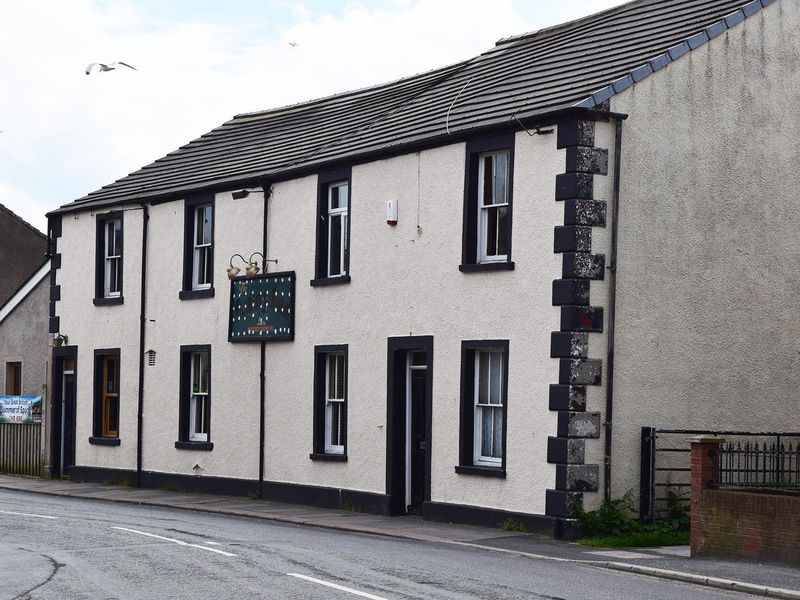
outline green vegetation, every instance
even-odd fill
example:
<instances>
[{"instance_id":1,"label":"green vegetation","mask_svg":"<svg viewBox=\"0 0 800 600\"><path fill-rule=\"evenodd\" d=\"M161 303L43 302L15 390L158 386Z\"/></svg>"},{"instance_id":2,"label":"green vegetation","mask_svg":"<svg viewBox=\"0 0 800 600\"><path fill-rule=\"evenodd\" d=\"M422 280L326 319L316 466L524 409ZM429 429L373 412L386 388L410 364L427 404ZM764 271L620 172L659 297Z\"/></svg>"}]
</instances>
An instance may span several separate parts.
<instances>
[{"instance_id":1,"label":"green vegetation","mask_svg":"<svg viewBox=\"0 0 800 600\"><path fill-rule=\"evenodd\" d=\"M578 541L584 545L598 547L645 547L675 545L685 545L689 543L689 510L683 495L671 488L667 488L667 506L658 523L643 526L634 517L634 505L631 491L627 492L623 497L603 504L600 508L594 511L587 511L579 504L573 505L573 514L586 537Z\"/></svg>"},{"instance_id":2,"label":"green vegetation","mask_svg":"<svg viewBox=\"0 0 800 600\"><path fill-rule=\"evenodd\" d=\"M530 533L530 530L521 523L511 518L505 520L501 525L500 523L500 528L505 531L526 533Z\"/></svg>"}]
</instances>

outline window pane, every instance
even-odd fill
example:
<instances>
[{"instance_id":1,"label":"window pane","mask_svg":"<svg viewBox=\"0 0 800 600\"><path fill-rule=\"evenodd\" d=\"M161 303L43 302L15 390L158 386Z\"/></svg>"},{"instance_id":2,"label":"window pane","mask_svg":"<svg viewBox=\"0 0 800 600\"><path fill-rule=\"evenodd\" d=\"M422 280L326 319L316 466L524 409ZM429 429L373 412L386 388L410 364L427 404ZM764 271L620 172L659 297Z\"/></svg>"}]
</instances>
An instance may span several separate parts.
<instances>
[{"instance_id":1,"label":"window pane","mask_svg":"<svg viewBox=\"0 0 800 600\"><path fill-rule=\"evenodd\" d=\"M203 208L203 239L204 243L211 243L212 239L212 216L211 214L212 210L211 206L207 206Z\"/></svg>"},{"instance_id":2,"label":"window pane","mask_svg":"<svg viewBox=\"0 0 800 600\"><path fill-rule=\"evenodd\" d=\"M503 204L507 202L507 170L508 156L505 152L494 155L495 163L494 192L493 197L496 204Z\"/></svg>"},{"instance_id":3,"label":"window pane","mask_svg":"<svg viewBox=\"0 0 800 600\"><path fill-rule=\"evenodd\" d=\"M114 394L118 392L116 359L111 358L106 358L106 377L107 385L106 389L107 393Z\"/></svg>"},{"instance_id":4,"label":"window pane","mask_svg":"<svg viewBox=\"0 0 800 600\"><path fill-rule=\"evenodd\" d=\"M336 355L336 398L340 399L344 399L345 395L344 390L345 383L344 366L344 356L340 355Z\"/></svg>"},{"instance_id":5,"label":"window pane","mask_svg":"<svg viewBox=\"0 0 800 600\"><path fill-rule=\"evenodd\" d=\"M343 232L342 227L343 215L332 215L329 219L329 267L328 274L332 276L342 274L341 264L342 242Z\"/></svg>"},{"instance_id":6,"label":"window pane","mask_svg":"<svg viewBox=\"0 0 800 600\"><path fill-rule=\"evenodd\" d=\"M493 179L493 160L491 154L483 157L482 163L483 179L480 183L482 190L482 202L484 206L486 206L494 204L493 191L493 187L492 183Z\"/></svg>"},{"instance_id":7,"label":"window pane","mask_svg":"<svg viewBox=\"0 0 800 600\"><path fill-rule=\"evenodd\" d=\"M499 352L491 352L489 355L491 360L490 377L490 398L489 402L493 404L502 404L502 391L501 387L502 381L502 354Z\"/></svg>"},{"instance_id":8,"label":"window pane","mask_svg":"<svg viewBox=\"0 0 800 600\"><path fill-rule=\"evenodd\" d=\"M118 431L118 427L119 409L118 398L114 397L108 399L108 429L107 433L111 433L116 434Z\"/></svg>"},{"instance_id":9,"label":"window pane","mask_svg":"<svg viewBox=\"0 0 800 600\"><path fill-rule=\"evenodd\" d=\"M200 354L201 373L200 380L200 387L202 393L208 393L209 386L210 372L210 362L208 358L208 353L204 352Z\"/></svg>"},{"instance_id":10,"label":"window pane","mask_svg":"<svg viewBox=\"0 0 800 600\"><path fill-rule=\"evenodd\" d=\"M330 411L331 419L331 426L330 443L332 446L337 445L342 445L341 440L341 423L342 403L332 403Z\"/></svg>"},{"instance_id":11,"label":"window pane","mask_svg":"<svg viewBox=\"0 0 800 600\"><path fill-rule=\"evenodd\" d=\"M493 256L498 254L497 248L498 240L497 232L498 224L498 208L490 208L482 209L486 220L485 224L486 230L486 245L485 252L487 256Z\"/></svg>"},{"instance_id":12,"label":"window pane","mask_svg":"<svg viewBox=\"0 0 800 600\"><path fill-rule=\"evenodd\" d=\"M206 398L203 396L196 396L193 400L195 404L194 411L193 433L207 433L205 426L206 421L205 417L206 411Z\"/></svg>"},{"instance_id":13,"label":"window pane","mask_svg":"<svg viewBox=\"0 0 800 600\"><path fill-rule=\"evenodd\" d=\"M499 407L491 410L493 414L493 440L491 457L502 458L502 442L503 420L503 409Z\"/></svg>"},{"instance_id":14,"label":"window pane","mask_svg":"<svg viewBox=\"0 0 800 600\"><path fill-rule=\"evenodd\" d=\"M497 209L497 250L496 254L501 255L508 255L508 207L504 206Z\"/></svg>"},{"instance_id":15,"label":"window pane","mask_svg":"<svg viewBox=\"0 0 800 600\"><path fill-rule=\"evenodd\" d=\"M337 184L332 184L329 189L329 210L342 209L346 209L348 206L349 187L347 183L341 183Z\"/></svg>"},{"instance_id":16,"label":"window pane","mask_svg":"<svg viewBox=\"0 0 800 600\"><path fill-rule=\"evenodd\" d=\"M492 456L492 440L493 426L492 409L485 407L480 407L482 428L481 441L481 456Z\"/></svg>"},{"instance_id":17,"label":"window pane","mask_svg":"<svg viewBox=\"0 0 800 600\"><path fill-rule=\"evenodd\" d=\"M481 404L485 404L489 402L488 394L489 372L490 358L488 353L484 352L478 353L479 359L478 397L478 402Z\"/></svg>"},{"instance_id":18,"label":"window pane","mask_svg":"<svg viewBox=\"0 0 800 600\"><path fill-rule=\"evenodd\" d=\"M335 355L327 355L327 398L329 399L335 397L336 383L335 379L336 375Z\"/></svg>"},{"instance_id":19,"label":"window pane","mask_svg":"<svg viewBox=\"0 0 800 600\"><path fill-rule=\"evenodd\" d=\"M114 293L119 292L119 286L118 265L119 259L109 259L108 270L108 289L109 293Z\"/></svg>"}]
</instances>

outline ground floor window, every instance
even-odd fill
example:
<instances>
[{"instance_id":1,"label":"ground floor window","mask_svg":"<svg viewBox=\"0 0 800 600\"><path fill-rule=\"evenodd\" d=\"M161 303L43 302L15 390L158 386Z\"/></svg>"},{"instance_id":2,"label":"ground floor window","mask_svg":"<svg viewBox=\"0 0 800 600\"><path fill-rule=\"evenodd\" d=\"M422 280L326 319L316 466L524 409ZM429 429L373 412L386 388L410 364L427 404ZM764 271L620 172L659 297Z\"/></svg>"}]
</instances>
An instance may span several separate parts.
<instances>
[{"instance_id":1,"label":"ground floor window","mask_svg":"<svg viewBox=\"0 0 800 600\"><path fill-rule=\"evenodd\" d=\"M6 362L5 387L5 394L8 395L17 396L22 395L22 362Z\"/></svg>"},{"instance_id":2,"label":"ground floor window","mask_svg":"<svg viewBox=\"0 0 800 600\"><path fill-rule=\"evenodd\" d=\"M208 444L210 440L211 402L211 350L209 345L181 346L180 424L179 429L179 441L178 447L182 447L179 442L185 442L191 444Z\"/></svg>"},{"instance_id":3,"label":"ground floor window","mask_svg":"<svg viewBox=\"0 0 800 600\"><path fill-rule=\"evenodd\" d=\"M94 411L93 434L94 438L108 438L112 439L119 438L120 388L120 354L119 349L95 350L94 381L95 396L94 401Z\"/></svg>"},{"instance_id":4,"label":"ground floor window","mask_svg":"<svg viewBox=\"0 0 800 600\"><path fill-rule=\"evenodd\" d=\"M475 467L504 472L505 465L507 417L508 349L508 340L462 341L462 360L460 430L460 467ZM462 473L470 470L456 468Z\"/></svg>"},{"instance_id":5,"label":"ground floor window","mask_svg":"<svg viewBox=\"0 0 800 600\"><path fill-rule=\"evenodd\" d=\"M314 451L311 458L344 458L346 454L347 414L347 345L334 345L332 346L316 346L315 351L314 419Z\"/></svg>"}]
</instances>

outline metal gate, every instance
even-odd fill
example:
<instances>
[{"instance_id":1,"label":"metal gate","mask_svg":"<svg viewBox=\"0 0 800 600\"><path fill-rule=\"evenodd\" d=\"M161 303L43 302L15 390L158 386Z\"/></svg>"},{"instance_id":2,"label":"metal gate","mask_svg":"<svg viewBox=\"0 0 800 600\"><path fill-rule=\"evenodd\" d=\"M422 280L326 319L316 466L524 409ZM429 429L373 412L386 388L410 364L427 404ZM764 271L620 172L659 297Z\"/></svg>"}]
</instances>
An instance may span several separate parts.
<instances>
[{"instance_id":1,"label":"metal gate","mask_svg":"<svg viewBox=\"0 0 800 600\"><path fill-rule=\"evenodd\" d=\"M762 449L766 447L779 449L792 442L795 450L800 439L800 432L746 432L736 431L659 429L651 427L643 427L641 433L641 444L640 499L639 514L641 522L650 523L656 520L665 510L669 501L680 501L688 504L690 487L690 438L700 435L715 435L725 438L727 443L722 447L722 481L731 480L729 485L733 485L734 473L741 473L743 468L754 478L763 470L762 481L771 472L768 464L775 464L777 453ZM778 472L781 480L797 481L797 477L791 478L792 469L798 470L797 458L791 463L791 450L787 459L781 454L781 465L789 464L788 474L783 466ZM754 452L750 447L762 448ZM743 461L746 466L740 468Z\"/></svg>"},{"instance_id":2,"label":"metal gate","mask_svg":"<svg viewBox=\"0 0 800 600\"><path fill-rule=\"evenodd\" d=\"M5 473L38 476L42 475L43 467L41 441L41 432L42 424L38 423L29 424L9 423L0 423L0 472Z\"/></svg>"}]
</instances>

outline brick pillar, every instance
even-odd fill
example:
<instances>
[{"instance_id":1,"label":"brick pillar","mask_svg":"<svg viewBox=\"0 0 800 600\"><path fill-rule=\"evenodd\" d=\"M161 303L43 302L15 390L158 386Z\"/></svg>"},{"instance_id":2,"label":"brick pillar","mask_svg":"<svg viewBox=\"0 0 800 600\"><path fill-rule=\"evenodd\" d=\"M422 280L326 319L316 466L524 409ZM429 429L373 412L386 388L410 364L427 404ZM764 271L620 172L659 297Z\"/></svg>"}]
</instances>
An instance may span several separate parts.
<instances>
[{"instance_id":1,"label":"brick pillar","mask_svg":"<svg viewBox=\"0 0 800 600\"><path fill-rule=\"evenodd\" d=\"M691 503L690 507L691 529L691 555L695 556L701 553L704 546L704 541L700 526L700 516L702 509L704 490L717 488L719 484L720 462L720 448L725 439L711 435L701 435L690 440L691 444Z\"/></svg>"}]
</instances>

